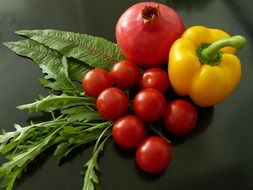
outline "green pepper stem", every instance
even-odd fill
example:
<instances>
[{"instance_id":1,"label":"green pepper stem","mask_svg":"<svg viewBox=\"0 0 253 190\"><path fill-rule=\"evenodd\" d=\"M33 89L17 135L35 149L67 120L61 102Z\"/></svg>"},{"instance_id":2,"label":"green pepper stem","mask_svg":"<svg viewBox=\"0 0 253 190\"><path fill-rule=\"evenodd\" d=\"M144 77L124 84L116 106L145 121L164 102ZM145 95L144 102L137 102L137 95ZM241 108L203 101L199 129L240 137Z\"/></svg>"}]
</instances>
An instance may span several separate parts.
<instances>
[{"instance_id":1,"label":"green pepper stem","mask_svg":"<svg viewBox=\"0 0 253 190\"><path fill-rule=\"evenodd\" d=\"M223 48L229 46L238 49L240 49L244 47L246 43L246 39L242 36L238 35L236 35L229 38L219 40L213 43L202 51L201 54L202 57L207 60L212 60L216 59L217 55L221 48Z\"/></svg>"}]
</instances>

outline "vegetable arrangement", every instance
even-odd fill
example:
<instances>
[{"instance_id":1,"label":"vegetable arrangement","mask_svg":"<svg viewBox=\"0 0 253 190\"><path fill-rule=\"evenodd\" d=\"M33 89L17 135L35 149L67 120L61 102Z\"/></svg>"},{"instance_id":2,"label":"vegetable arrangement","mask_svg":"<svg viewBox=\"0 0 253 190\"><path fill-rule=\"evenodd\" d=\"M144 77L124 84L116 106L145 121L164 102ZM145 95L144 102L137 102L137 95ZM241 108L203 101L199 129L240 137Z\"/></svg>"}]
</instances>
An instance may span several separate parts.
<instances>
[{"instance_id":1,"label":"vegetable arrangement","mask_svg":"<svg viewBox=\"0 0 253 190\"><path fill-rule=\"evenodd\" d=\"M0 137L0 153L4 155L7 160L0 168L0 177L4 177L0 187L9 190L13 189L14 184L29 166L29 164L43 152L50 148L55 147L54 154L59 160L66 156L74 149L83 145L93 143L94 147L89 161L84 164L84 177L83 190L93 190L99 187L99 171L98 158L108 140L111 136L116 144L125 149L136 149L136 163L141 170L151 174L163 172L171 163L172 157L171 142L167 139L156 125L162 122L164 127L171 135L187 135L195 128L197 120L197 113L195 106L212 106L225 100L232 92L239 82L241 74L240 60L234 54L236 49L242 48L246 41L242 36L229 37L227 33L217 29L210 29L200 26L189 27L185 32L183 21L175 11L166 5L150 2L144 2L132 6L123 13L116 26L116 34L117 44L102 38L83 34L53 30L23 30L15 32L28 38L20 41L3 43L9 48L19 55L32 59L41 69L44 75L39 81L43 87L50 89L50 94L45 97L39 96L35 102L19 106L18 109L33 112L43 112L51 114L51 120L39 123L32 123L27 126L14 125L16 130L12 132L3 131ZM179 95L184 96L189 95L195 104L180 98L167 103L166 94L171 87ZM168 73L161 66L168 65ZM82 89L76 85L79 81L82 85ZM157 136L151 135L150 131L156 132Z\"/></svg>"}]
</instances>

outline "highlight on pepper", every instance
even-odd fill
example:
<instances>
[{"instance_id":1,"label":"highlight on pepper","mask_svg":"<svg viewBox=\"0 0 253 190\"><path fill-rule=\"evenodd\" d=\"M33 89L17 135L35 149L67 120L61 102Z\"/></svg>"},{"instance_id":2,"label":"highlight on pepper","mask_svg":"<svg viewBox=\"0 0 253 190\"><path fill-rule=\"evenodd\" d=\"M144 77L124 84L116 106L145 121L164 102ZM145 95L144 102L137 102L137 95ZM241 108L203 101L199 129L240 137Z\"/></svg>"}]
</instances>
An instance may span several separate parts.
<instances>
[{"instance_id":1,"label":"highlight on pepper","mask_svg":"<svg viewBox=\"0 0 253 190\"><path fill-rule=\"evenodd\" d=\"M212 106L222 102L229 97L239 83L241 78L241 64L239 58L235 54L236 50L244 47L246 43L246 39L242 36L231 36L222 30L209 28L202 26L194 26L187 29L179 39L175 41L170 50L169 58L168 71L171 85L175 92L183 96L189 95L196 104L202 107Z\"/></svg>"}]
</instances>

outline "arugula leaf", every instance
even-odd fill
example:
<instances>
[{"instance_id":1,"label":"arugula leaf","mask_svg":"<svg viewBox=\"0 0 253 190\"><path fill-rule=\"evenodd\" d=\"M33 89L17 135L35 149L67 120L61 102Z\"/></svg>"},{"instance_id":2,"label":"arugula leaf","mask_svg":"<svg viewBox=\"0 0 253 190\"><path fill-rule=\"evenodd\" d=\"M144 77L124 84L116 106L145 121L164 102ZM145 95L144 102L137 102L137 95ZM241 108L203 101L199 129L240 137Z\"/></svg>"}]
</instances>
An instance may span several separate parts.
<instances>
[{"instance_id":1,"label":"arugula leaf","mask_svg":"<svg viewBox=\"0 0 253 190\"><path fill-rule=\"evenodd\" d=\"M68 77L72 80L76 80L81 81L84 75L87 71L91 69L89 66L73 59L68 60L68 65L66 64L67 60L62 58L64 57L60 53L45 46L32 40L24 40L16 42L5 42L4 45L6 46L17 54L23 56L30 58L40 67L45 75L45 80L53 79L53 80L58 82L57 88L53 90L69 91L73 90L74 91L78 91L77 90L68 78Z\"/></svg>"},{"instance_id":2,"label":"arugula leaf","mask_svg":"<svg viewBox=\"0 0 253 190\"><path fill-rule=\"evenodd\" d=\"M81 106L74 106L76 107L72 107L65 109L64 108L61 112L62 114L66 114L70 115L68 119L70 121L84 121L84 122L104 120L104 118L102 118L98 112L94 112L94 110L89 107Z\"/></svg>"},{"instance_id":3,"label":"arugula leaf","mask_svg":"<svg viewBox=\"0 0 253 190\"><path fill-rule=\"evenodd\" d=\"M53 155L57 157L59 161L64 157L65 157L74 149L80 146L85 144L90 143L102 137L106 137L111 134L111 131L107 130L108 131L104 132L105 129L112 126L112 122L107 122L99 123L92 125L92 123L87 123L86 125L82 126L64 126L63 129L60 134L55 140L58 144L59 143Z\"/></svg>"},{"instance_id":4,"label":"arugula leaf","mask_svg":"<svg viewBox=\"0 0 253 190\"><path fill-rule=\"evenodd\" d=\"M97 141L92 153L92 156L90 160L84 165L85 171L84 182L82 190L94 190L99 188L99 180L97 174L99 172L98 157L99 155L103 150L106 142L110 136L109 134L102 142L100 142L102 138L104 133L109 129L107 127L101 134Z\"/></svg>"},{"instance_id":5,"label":"arugula leaf","mask_svg":"<svg viewBox=\"0 0 253 190\"><path fill-rule=\"evenodd\" d=\"M102 118L101 116L98 112L90 111L88 112L83 112L71 115L69 118L69 121L84 121L84 122L104 120L103 116Z\"/></svg>"},{"instance_id":6,"label":"arugula leaf","mask_svg":"<svg viewBox=\"0 0 253 190\"><path fill-rule=\"evenodd\" d=\"M23 127L23 129L20 125L16 124L14 126L16 130L17 131L9 132L5 132L3 129L3 134L0 135L0 153L6 154L4 153L6 153L15 147L17 140L21 139L26 132L31 128L31 126ZM11 144L10 141L11 139L15 138L16 138L16 141L13 141Z\"/></svg>"},{"instance_id":7,"label":"arugula leaf","mask_svg":"<svg viewBox=\"0 0 253 190\"><path fill-rule=\"evenodd\" d=\"M86 106L95 106L95 100L89 97L84 96L82 97L66 95L65 94L59 95L52 95L52 94L45 97L40 97L40 99L35 101L35 102L28 104L17 106L18 109L22 110L26 109L30 111L28 112L36 112L41 111L50 112L54 111L58 109L62 109L67 108L73 106L81 106L79 105Z\"/></svg>"},{"instance_id":8,"label":"arugula leaf","mask_svg":"<svg viewBox=\"0 0 253 190\"><path fill-rule=\"evenodd\" d=\"M28 148L30 147L30 143L35 143L40 141L44 135L51 134L51 130L57 127L58 124L62 125L66 123L68 119L60 117L56 118L52 118L54 119L48 121L35 124L31 123L31 125L23 127L17 124L14 125L16 131L10 132L5 132L4 129L2 133L0 136L0 153L3 154L7 154L7 153L11 154L11 151L16 150L13 152L17 153L21 152L26 149L24 148Z\"/></svg>"},{"instance_id":9,"label":"arugula leaf","mask_svg":"<svg viewBox=\"0 0 253 190\"><path fill-rule=\"evenodd\" d=\"M0 188L5 188L6 186L6 190L12 190L14 185L15 181L21 176L22 172L25 168L19 168L21 169L12 172L5 176L4 180L3 181L0 186Z\"/></svg>"},{"instance_id":10,"label":"arugula leaf","mask_svg":"<svg viewBox=\"0 0 253 190\"><path fill-rule=\"evenodd\" d=\"M16 32L17 34L25 36L58 51L63 55L67 57L71 57L81 61L85 63L94 68L97 67L103 68L109 71L115 63L125 58L116 44L100 37L91 36L86 34L82 34L55 30L21 30Z\"/></svg>"},{"instance_id":11,"label":"arugula leaf","mask_svg":"<svg viewBox=\"0 0 253 190\"><path fill-rule=\"evenodd\" d=\"M39 80L42 86L49 88L53 91L57 91L57 94L50 94L45 97L40 96L35 102L16 107L22 110L27 110L31 112L51 112L52 118L47 121L23 127L16 124L14 126L16 130L12 132L5 132L4 129L0 135L0 154L4 154L7 161L0 166L0 175L3 179L0 188L12 189L15 182L32 161L42 152L54 145L56 146L54 155L59 159L67 155L75 148L88 143L96 142L91 159L85 164L84 168L85 172L83 190L92 190L99 186L99 181L98 174L99 170L98 161L99 155L103 150L105 144L112 132L108 129L113 125L113 121L107 121L99 115L96 109L96 104L95 99L88 97L76 87L73 81L81 81L85 73L93 67L100 67L109 70L115 63L124 58L116 44L105 39L88 35L54 30L23 30L16 33L32 38L21 41L3 43L5 45L19 55L27 57L33 60L41 69L44 74ZM55 118L56 114L59 117Z\"/></svg>"},{"instance_id":12,"label":"arugula leaf","mask_svg":"<svg viewBox=\"0 0 253 190\"><path fill-rule=\"evenodd\" d=\"M43 141L24 152L20 154L14 154L14 156L7 157L12 159L8 162L2 165L0 169L0 176L5 175L3 174L8 173L10 172L17 167L22 167L27 161L31 160L31 161L40 153L42 149L46 147L52 139L52 138L54 135L58 130L58 129L46 138Z\"/></svg>"},{"instance_id":13,"label":"arugula leaf","mask_svg":"<svg viewBox=\"0 0 253 190\"><path fill-rule=\"evenodd\" d=\"M13 141L19 141L14 151L6 157L9 161L0 166L0 177L4 177L4 179L0 187L2 188L6 187L7 190L11 190L13 187L14 183L21 175L25 169L26 169L30 162L32 162L39 154L53 145L53 140L55 135L61 128L62 127L57 128L56 126L56 129L51 130L51 132L46 134L46 137L44 138L40 141L32 143L30 146L26 145L22 150L23 151L18 151L16 152L18 146L22 146L22 142L26 139L27 135L23 135L23 137L18 139L18 138L13 137ZM39 138L36 139L39 140Z\"/></svg>"},{"instance_id":14,"label":"arugula leaf","mask_svg":"<svg viewBox=\"0 0 253 190\"><path fill-rule=\"evenodd\" d=\"M73 83L69 77L68 72L68 63L66 57L63 57L62 60L62 64L60 68L59 66L59 71L56 76L55 79L56 80L52 82L48 80L47 84L46 86L44 82L44 87L48 87L57 91L61 91L67 93L77 93L81 91L73 84ZM47 71L47 73L51 72L46 70L48 69L47 68L41 65L42 70Z\"/></svg>"}]
</instances>

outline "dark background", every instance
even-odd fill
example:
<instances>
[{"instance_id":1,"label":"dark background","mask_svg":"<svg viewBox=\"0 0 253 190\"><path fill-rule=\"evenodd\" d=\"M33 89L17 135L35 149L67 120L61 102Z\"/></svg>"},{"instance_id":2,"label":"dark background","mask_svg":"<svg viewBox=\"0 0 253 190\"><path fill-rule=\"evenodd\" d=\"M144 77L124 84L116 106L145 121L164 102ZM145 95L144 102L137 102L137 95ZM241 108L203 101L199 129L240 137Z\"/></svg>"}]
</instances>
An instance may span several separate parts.
<instances>
[{"instance_id":1,"label":"dark background","mask_svg":"<svg viewBox=\"0 0 253 190\"><path fill-rule=\"evenodd\" d=\"M151 190L162 190L166 189L173 190L200 190L204 189L217 190L253 190L253 153L252 149L253 141L253 62L253 26L253 16L252 12L253 0L169 0L167 1L158 1L170 5L176 9L184 20L186 27L193 25L204 25L210 27L223 29L232 35L239 34L244 35L248 41L247 46L237 53L242 62L242 79L239 86L228 100L223 103L212 108L199 111L199 122L196 130L187 138L180 142L172 145L174 154L173 162L164 174L157 176L150 176L143 173L136 167L132 153L123 151L116 147L112 141L107 146L100 160L101 176L101 186L103 190L136 190L140 189ZM99 36L115 41L114 32L115 25L120 15L131 5L142 1L126 0L42 0L0 0L0 41L15 41L21 39L12 32L16 30L27 29L45 29L49 28L84 33ZM41 74L39 68L30 61L16 55L0 44L0 129L14 130L13 123L26 125L29 116L26 112L18 111L15 106L31 102L41 94L45 95L49 92L40 86L37 79ZM34 162L16 186L16 190L77 190L81 189L83 181L80 172L85 162L89 159L91 147L79 151L63 162L61 166L57 166L57 160L50 155L50 151Z\"/></svg>"}]
</instances>

